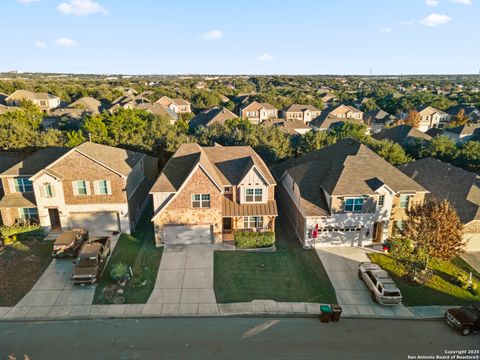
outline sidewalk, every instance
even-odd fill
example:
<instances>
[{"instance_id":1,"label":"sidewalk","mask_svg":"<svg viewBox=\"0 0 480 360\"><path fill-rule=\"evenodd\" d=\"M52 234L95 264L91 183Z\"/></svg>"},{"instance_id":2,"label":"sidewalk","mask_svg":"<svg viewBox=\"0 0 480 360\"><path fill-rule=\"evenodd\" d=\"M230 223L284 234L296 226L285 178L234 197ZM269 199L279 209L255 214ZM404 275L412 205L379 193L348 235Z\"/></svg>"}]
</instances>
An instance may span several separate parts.
<instances>
[{"instance_id":1,"label":"sidewalk","mask_svg":"<svg viewBox=\"0 0 480 360\"><path fill-rule=\"evenodd\" d=\"M172 304L158 304L154 307L145 304L113 305L80 305L51 307L48 311L32 307L0 307L0 321L43 320L88 319L121 318L154 317L210 317L233 316L278 316L301 317L314 317L319 315L320 304L316 303L292 302L278 302L271 300L255 300L250 302L222 304L191 304L189 311L185 311L176 306L169 306ZM344 310L341 317L350 318L396 319L438 319L443 318L443 313L447 307L439 306L426 306L422 307L408 307L408 314L400 315L375 314L365 315L354 314Z\"/></svg>"}]
</instances>

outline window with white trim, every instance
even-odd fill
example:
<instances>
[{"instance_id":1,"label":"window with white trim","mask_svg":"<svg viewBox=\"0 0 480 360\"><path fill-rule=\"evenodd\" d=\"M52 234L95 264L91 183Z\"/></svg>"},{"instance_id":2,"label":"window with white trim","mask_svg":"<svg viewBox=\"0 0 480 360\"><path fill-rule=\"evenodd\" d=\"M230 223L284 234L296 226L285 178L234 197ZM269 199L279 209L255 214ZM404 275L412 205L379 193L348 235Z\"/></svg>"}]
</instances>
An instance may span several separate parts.
<instances>
[{"instance_id":1,"label":"window with white trim","mask_svg":"<svg viewBox=\"0 0 480 360\"><path fill-rule=\"evenodd\" d=\"M245 191L245 202L262 202L263 200L263 189L261 188L246 188Z\"/></svg>"},{"instance_id":2,"label":"window with white trim","mask_svg":"<svg viewBox=\"0 0 480 360\"><path fill-rule=\"evenodd\" d=\"M248 217L244 217L244 228L249 229L253 229L253 228L257 229L259 228L263 228L263 217L261 216L249 216L251 217L246 216Z\"/></svg>"},{"instance_id":3,"label":"window with white trim","mask_svg":"<svg viewBox=\"0 0 480 360\"><path fill-rule=\"evenodd\" d=\"M108 185L108 181L106 180L98 180L97 183L97 187L98 195L108 195L109 193Z\"/></svg>"},{"instance_id":4,"label":"window with white trim","mask_svg":"<svg viewBox=\"0 0 480 360\"><path fill-rule=\"evenodd\" d=\"M76 183L76 194L79 195L87 195L87 184L85 180L77 180Z\"/></svg>"},{"instance_id":5,"label":"window with white trim","mask_svg":"<svg viewBox=\"0 0 480 360\"><path fill-rule=\"evenodd\" d=\"M378 201L378 206L382 206L384 205L385 195L380 195Z\"/></svg>"},{"instance_id":6,"label":"window with white trim","mask_svg":"<svg viewBox=\"0 0 480 360\"><path fill-rule=\"evenodd\" d=\"M38 220L38 209L36 208L21 208L19 209L20 217L23 220L33 221L37 222Z\"/></svg>"},{"instance_id":7,"label":"window with white trim","mask_svg":"<svg viewBox=\"0 0 480 360\"><path fill-rule=\"evenodd\" d=\"M364 200L364 198L359 198L361 197L357 198L347 198L345 201L345 203L344 208L346 212L361 212L363 208Z\"/></svg>"},{"instance_id":8,"label":"window with white trim","mask_svg":"<svg viewBox=\"0 0 480 360\"><path fill-rule=\"evenodd\" d=\"M43 185L43 194L45 198L52 198L54 195L54 191L52 185L50 183L46 183L44 184Z\"/></svg>"},{"instance_id":9,"label":"window with white trim","mask_svg":"<svg viewBox=\"0 0 480 360\"><path fill-rule=\"evenodd\" d=\"M33 185L31 181L27 178L16 178L14 179L14 183L15 191L18 192L24 193L27 192L33 192Z\"/></svg>"},{"instance_id":10,"label":"window with white trim","mask_svg":"<svg viewBox=\"0 0 480 360\"><path fill-rule=\"evenodd\" d=\"M399 207L404 209L408 208L410 200L411 195L400 195L400 198Z\"/></svg>"},{"instance_id":11,"label":"window with white trim","mask_svg":"<svg viewBox=\"0 0 480 360\"><path fill-rule=\"evenodd\" d=\"M192 194L192 207L195 208L210 208L210 194Z\"/></svg>"}]
</instances>

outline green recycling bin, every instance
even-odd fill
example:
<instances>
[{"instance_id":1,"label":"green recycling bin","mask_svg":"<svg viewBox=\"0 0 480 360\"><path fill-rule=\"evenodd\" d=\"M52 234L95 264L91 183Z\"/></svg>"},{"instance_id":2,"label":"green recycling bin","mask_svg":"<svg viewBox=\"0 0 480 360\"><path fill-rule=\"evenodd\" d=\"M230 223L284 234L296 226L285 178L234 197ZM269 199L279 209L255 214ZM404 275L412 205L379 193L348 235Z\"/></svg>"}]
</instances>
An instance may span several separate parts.
<instances>
[{"instance_id":1,"label":"green recycling bin","mask_svg":"<svg viewBox=\"0 0 480 360\"><path fill-rule=\"evenodd\" d=\"M339 321L339 320L341 316L342 311L342 307L340 305L336 304L332 304L331 306L332 312L332 321Z\"/></svg>"},{"instance_id":2,"label":"green recycling bin","mask_svg":"<svg viewBox=\"0 0 480 360\"><path fill-rule=\"evenodd\" d=\"M332 309L330 305L324 304L322 305L320 305L320 313L319 318L321 322L328 323L332 318Z\"/></svg>"}]
</instances>

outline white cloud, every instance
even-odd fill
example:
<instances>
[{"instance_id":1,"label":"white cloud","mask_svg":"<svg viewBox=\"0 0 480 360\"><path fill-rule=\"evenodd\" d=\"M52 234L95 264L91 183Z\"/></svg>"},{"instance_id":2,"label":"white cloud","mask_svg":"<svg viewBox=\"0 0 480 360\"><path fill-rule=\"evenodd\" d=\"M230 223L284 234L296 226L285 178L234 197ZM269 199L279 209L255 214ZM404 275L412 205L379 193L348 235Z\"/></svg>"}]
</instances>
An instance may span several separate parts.
<instances>
[{"instance_id":1,"label":"white cloud","mask_svg":"<svg viewBox=\"0 0 480 360\"><path fill-rule=\"evenodd\" d=\"M383 27L385 28L381 28L380 31L381 32L385 34L387 34L391 33L392 29L389 27Z\"/></svg>"},{"instance_id":2,"label":"white cloud","mask_svg":"<svg viewBox=\"0 0 480 360\"><path fill-rule=\"evenodd\" d=\"M439 5L439 1L437 0L426 0L426 2L425 2L427 6L431 6L432 7L437 6Z\"/></svg>"},{"instance_id":3,"label":"white cloud","mask_svg":"<svg viewBox=\"0 0 480 360\"><path fill-rule=\"evenodd\" d=\"M24 4L28 4L40 1L38 0L17 0L18 3Z\"/></svg>"},{"instance_id":4,"label":"white cloud","mask_svg":"<svg viewBox=\"0 0 480 360\"><path fill-rule=\"evenodd\" d=\"M37 48L42 48L42 49L47 47L47 44L45 42L37 40L36 42L35 40L34 46Z\"/></svg>"},{"instance_id":5,"label":"white cloud","mask_svg":"<svg viewBox=\"0 0 480 360\"><path fill-rule=\"evenodd\" d=\"M209 31L203 34L202 37L205 40L215 40L219 39L223 37L223 33L219 30L211 30L213 31Z\"/></svg>"},{"instance_id":6,"label":"white cloud","mask_svg":"<svg viewBox=\"0 0 480 360\"><path fill-rule=\"evenodd\" d=\"M76 41L68 38L59 38L54 41L55 46L60 47L72 47L76 45L77 43Z\"/></svg>"},{"instance_id":7,"label":"white cloud","mask_svg":"<svg viewBox=\"0 0 480 360\"><path fill-rule=\"evenodd\" d=\"M267 53L265 53L261 55L257 58L260 62L268 62L273 60L273 57L269 54Z\"/></svg>"},{"instance_id":8,"label":"white cloud","mask_svg":"<svg viewBox=\"0 0 480 360\"><path fill-rule=\"evenodd\" d=\"M473 3L473 1L471 0L451 0L452 2L457 3L463 4L466 5L472 5Z\"/></svg>"},{"instance_id":9,"label":"white cloud","mask_svg":"<svg viewBox=\"0 0 480 360\"><path fill-rule=\"evenodd\" d=\"M57 6L57 10L66 15L80 16L84 16L92 14L99 13L103 15L109 15L109 11L105 7L98 3L94 2L90 0L70 0L69 2L65 2L61 3Z\"/></svg>"},{"instance_id":10,"label":"white cloud","mask_svg":"<svg viewBox=\"0 0 480 360\"><path fill-rule=\"evenodd\" d=\"M432 13L420 21L421 24L429 27L433 27L446 24L446 23L450 22L452 18L449 16L444 14L440 14Z\"/></svg>"}]
</instances>

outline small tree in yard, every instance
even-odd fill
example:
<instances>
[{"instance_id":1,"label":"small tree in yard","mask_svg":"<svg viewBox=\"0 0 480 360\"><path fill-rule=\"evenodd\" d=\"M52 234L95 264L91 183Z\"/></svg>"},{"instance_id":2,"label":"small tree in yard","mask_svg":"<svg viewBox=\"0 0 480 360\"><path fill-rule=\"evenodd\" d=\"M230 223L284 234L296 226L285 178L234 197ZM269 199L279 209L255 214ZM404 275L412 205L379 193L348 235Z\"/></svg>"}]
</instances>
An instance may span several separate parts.
<instances>
[{"instance_id":1,"label":"small tree in yard","mask_svg":"<svg viewBox=\"0 0 480 360\"><path fill-rule=\"evenodd\" d=\"M417 248L423 248L429 256L445 260L450 260L462 253L465 246L465 243L462 237L463 233L463 226L459 219L453 206L446 200L439 202L431 200L427 200L424 204L414 204L408 212L408 218L405 222L404 237L410 239Z\"/></svg>"},{"instance_id":2,"label":"small tree in yard","mask_svg":"<svg viewBox=\"0 0 480 360\"><path fill-rule=\"evenodd\" d=\"M420 117L418 111L414 110L410 110L412 111L409 111L407 116L405 120L404 119L404 124L407 125L417 128L420 124Z\"/></svg>"}]
</instances>

